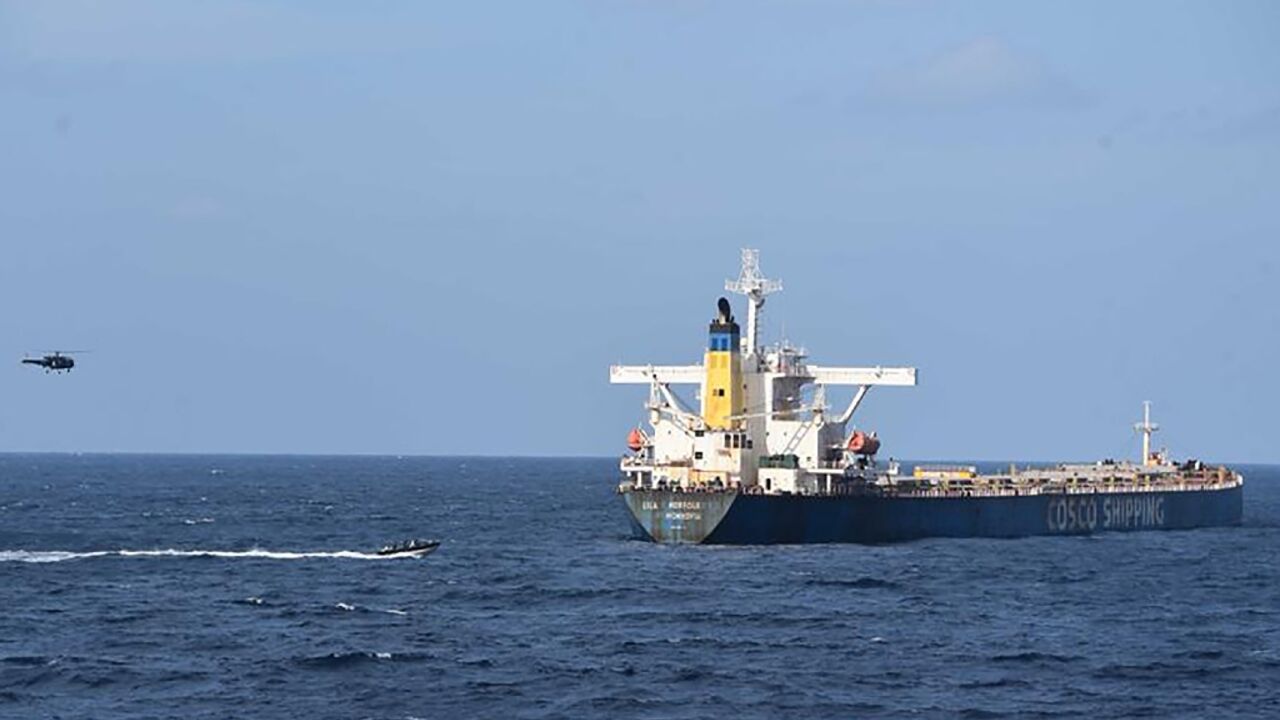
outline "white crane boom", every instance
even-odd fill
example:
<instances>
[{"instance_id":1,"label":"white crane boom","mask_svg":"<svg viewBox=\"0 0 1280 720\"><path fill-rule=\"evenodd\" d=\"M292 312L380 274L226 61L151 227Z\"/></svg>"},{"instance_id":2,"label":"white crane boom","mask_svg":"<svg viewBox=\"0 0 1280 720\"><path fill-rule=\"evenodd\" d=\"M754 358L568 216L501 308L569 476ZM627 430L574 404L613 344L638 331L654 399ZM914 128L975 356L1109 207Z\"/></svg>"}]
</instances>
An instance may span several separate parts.
<instances>
[{"instance_id":1,"label":"white crane boom","mask_svg":"<svg viewBox=\"0 0 1280 720\"><path fill-rule=\"evenodd\" d=\"M649 384L655 382L662 384L699 384L703 381L705 374L705 368L701 365L668 366L646 365L615 365L610 367L610 384Z\"/></svg>"},{"instance_id":2,"label":"white crane boom","mask_svg":"<svg viewBox=\"0 0 1280 720\"><path fill-rule=\"evenodd\" d=\"M891 386L915 386L917 382L917 369L908 367L828 367L808 365L806 369L808 374L813 377L815 383L824 385Z\"/></svg>"}]
</instances>

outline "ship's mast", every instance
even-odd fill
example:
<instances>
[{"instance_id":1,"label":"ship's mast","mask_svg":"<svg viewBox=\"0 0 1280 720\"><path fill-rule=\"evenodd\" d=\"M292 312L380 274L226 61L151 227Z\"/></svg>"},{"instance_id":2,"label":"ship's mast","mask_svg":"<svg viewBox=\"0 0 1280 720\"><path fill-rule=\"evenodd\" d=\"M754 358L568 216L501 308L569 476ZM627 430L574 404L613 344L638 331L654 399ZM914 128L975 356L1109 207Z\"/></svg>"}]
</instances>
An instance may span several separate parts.
<instances>
[{"instance_id":1,"label":"ship's mast","mask_svg":"<svg viewBox=\"0 0 1280 720\"><path fill-rule=\"evenodd\" d=\"M1151 422L1150 415L1151 401L1144 401L1144 415L1142 421L1134 425L1135 430L1143 434L1142 461L1142 466L1152 466L1156 464L1151 454L1150 447L1152 433L1159 430L1159 425Z\"/></svg>"},{"instance_id":2,"label":"ship's mast","mask_svg":"<svg viewBox=\"0 0 1280 720\"><path fill-rule=\"evenodd\" d=\"M767 295L782 290L782 281L765 279L758 266L758 249L742 249L741 254L742 263L739 280L726 280L725 289L731 292L745 295L749 301L746 334L742 349L744 355L757 355L759 346L758 337L761 310Z\"/></svg>"}]
</instances>

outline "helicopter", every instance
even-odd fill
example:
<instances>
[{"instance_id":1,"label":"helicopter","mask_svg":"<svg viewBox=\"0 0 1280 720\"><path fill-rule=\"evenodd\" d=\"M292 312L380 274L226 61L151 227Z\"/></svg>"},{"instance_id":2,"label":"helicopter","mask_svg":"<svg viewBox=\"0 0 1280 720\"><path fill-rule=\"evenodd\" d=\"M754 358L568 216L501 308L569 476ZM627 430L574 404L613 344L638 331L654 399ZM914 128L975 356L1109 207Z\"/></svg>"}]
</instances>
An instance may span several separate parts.
<instances>
[{"instance_id":1,"label":"helicopter","mask_svg":"<svg viewBox=\"0 0 1280 720\"><path fill-rule=\"evenodd\" d=\"M87 352L85 351L54 351L37 358L24 357L21 362L23 364L29 364L44 367L46 372L68 372L75 367L75 360L70 355L77 352Z\"/></svg>"}]
</instances>

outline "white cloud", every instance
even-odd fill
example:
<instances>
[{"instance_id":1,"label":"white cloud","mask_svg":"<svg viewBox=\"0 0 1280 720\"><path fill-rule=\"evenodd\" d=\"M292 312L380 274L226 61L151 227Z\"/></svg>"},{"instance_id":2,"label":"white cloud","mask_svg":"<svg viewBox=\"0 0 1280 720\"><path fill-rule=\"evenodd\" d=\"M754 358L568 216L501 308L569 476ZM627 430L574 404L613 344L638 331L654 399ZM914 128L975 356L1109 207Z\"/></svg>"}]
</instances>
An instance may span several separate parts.
<instances>
[{"instance_id":1,"label":"white cloud","mask_svg":"<svg viewBox=\"0 0 1280 720\"><path fill-rule=\"evenodd\" d=\"M938 108L974 107L996 105L1057 106L1078 104L1083 98L1081 91L1050 70L1035 56L1016 50L998 38L982 37L941 53L924 62L886 74L873 84L871 94L877 100L899 105Z\"/></svg>"}]
</instances>

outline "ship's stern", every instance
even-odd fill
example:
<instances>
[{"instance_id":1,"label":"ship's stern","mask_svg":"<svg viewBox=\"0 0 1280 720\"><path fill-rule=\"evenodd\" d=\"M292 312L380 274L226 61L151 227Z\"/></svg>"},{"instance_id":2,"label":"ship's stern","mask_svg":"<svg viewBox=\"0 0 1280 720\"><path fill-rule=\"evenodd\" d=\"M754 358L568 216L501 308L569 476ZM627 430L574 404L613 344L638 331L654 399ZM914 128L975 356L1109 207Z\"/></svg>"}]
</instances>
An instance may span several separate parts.
<instances>
[{"instance_id":1,"label":"ship's stern","mask_svg":"<svg viewBox=\"0 0 1280 720\"><path fill-rule=\"evenodd\" d=\"M636 538L664 544L696 544L704 542L722 522L738 497L737 492L675 492L667 490L625 489L621 493L629 512L633 534Z\"/></svg>"}]
</instances>

